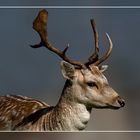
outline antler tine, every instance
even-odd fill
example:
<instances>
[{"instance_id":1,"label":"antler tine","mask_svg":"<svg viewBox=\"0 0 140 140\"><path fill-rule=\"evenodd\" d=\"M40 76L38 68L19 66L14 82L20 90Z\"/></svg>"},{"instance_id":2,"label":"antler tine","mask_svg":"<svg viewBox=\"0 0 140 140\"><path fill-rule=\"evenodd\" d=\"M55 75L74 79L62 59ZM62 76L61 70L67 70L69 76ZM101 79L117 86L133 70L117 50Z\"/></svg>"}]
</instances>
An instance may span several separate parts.
<instances>
[{"instance_id":1,"label":"antler tine","mask_svg":"<svg viewBox=\"0 0 140 140\"><path fill-rule=\"evenodd\" d=\"M94 35L95 45L95 49L94 53L90 56L88 60L90 61L86 62L86 64L87 66L93 63L98 60L99 55L98 57L99 49L99 37L98 33L96 29L96 25L94 20L92 18L90 21Z\"/></svg>"},{"instance_id":2,"label":"antler tine","mask_svg":"<svg viewBox=\"0 0 140 140\"><path fill-rule=\"evenodd\" d=\"M31 45L32 48L38 48L44 46L51 51L55 53L59 56L64 60L74 65L78 68L84 68L85 66L85 65L78 61L75 61L71 60L65 55L69 45L62 51L54 47L53 46L53 45L49 43L48 37L47 30L46 26L48 21L48 12L44 9L45 10L41 10L36 18L33 23L33 29L38 32L39 36L40 34L41 41L40 43L35 45Z\"/></svg>"},{"instance_id":3,"label":"antler tine","mask_svg":"<svg viewBox=\"0 0 140 140\"><path fill-rule=\"evenodd\" d=\"M107 59L111 53L113 46L113 45L112 41L110 37L106 32L106 35L109 41L109 47L107 51L104 56L99 59L99 60L94 63L94 65L98 65Z\"/></svg>"}]
</instances>

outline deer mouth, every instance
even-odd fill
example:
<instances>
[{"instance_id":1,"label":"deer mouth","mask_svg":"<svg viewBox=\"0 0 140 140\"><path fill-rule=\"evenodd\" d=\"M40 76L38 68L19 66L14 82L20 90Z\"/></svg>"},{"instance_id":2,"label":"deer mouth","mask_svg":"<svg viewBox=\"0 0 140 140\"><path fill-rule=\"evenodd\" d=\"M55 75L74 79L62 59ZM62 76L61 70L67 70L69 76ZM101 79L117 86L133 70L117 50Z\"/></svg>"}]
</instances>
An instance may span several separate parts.
<instances>
[{"instance_id":1,"label":"deer mouth","mask_svg":"<svg viewBox=\"0 0 140 140\"><path fill-rule=\"evenodd\" d=\"M111 105L110 104L109 109L113 109L116 110L121 108L121 106L115 106Z\"/></svg>"},{"instance_id":2,"label":"deer mouth","mask_svg":"<svg viewBox=\"0 0 140 140\"><path fill-rule=\"evenodd\" d=\"M93 106L93 108L100 109L120 109L122 107L119 106L106 103L104 106Z\"/></svg>"},{"instance_id":3,"label":"deer mouth","mask_svg":"<svg viewBox=\"0 0 140 140\"><path fill-rule=\"evenodd\" d=\"M107 106L103 106L97 107L97 106L93 108L100 109L112 109L116 110L122 108L119 106L115 106L107 104Z\"/></svg>"},{"instance_id":4,"label":"deer mouth","mask_svg":"<svg viewBox=\"0 0 140 140\"><path fill-rule=\"evenodd\" d=\"M125 101L121 98L119 96L114 104L106 104L110 107L108 108L115 109L119 109L125 106Z\"/></svg>"}]
</instances>

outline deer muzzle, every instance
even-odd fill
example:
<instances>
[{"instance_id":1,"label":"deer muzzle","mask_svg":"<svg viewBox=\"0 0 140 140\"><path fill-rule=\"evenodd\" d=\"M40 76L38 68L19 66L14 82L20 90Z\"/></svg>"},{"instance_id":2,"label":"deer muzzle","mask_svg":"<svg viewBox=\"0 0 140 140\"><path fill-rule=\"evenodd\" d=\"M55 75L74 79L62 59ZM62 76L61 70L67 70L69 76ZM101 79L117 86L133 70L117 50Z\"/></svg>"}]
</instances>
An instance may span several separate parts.
<instances>
[{"instance_id":1,"label":"deer muzzle","mask_svg":"<svg viewBox=\"0 0 140 140\"><path fill-rule=\"evenodd\" d=\"M117 102L119 103L120 107L124 107L125 105L125 101L120 97L118 97Z\"/></svg>"}]
</instances>

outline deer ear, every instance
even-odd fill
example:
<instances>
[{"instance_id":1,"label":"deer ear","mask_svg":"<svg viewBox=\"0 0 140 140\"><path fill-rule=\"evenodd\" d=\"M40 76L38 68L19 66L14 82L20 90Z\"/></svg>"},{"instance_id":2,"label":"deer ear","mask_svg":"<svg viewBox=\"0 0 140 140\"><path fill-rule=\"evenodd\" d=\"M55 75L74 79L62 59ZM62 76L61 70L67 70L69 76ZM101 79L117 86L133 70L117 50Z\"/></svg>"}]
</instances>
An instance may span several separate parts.
<instances>
[{"instance_id":1,"label":"deer ear","mask_svg":"<svg viewBox=\"0 0 140 140\"><path fill-rule=\"evenodd\" d=\"M102 72L104 72L106 69L107 71L108 65L101 65L100 67L99 65L99 70Z\"/></svg>"},{"instance_id":2,"label":"deer ear","mask_svg":"<svg viewBox=\"0 0 140 140\"><path fill-rule=\"evenodd\" d=\"M64 78L72 80L74 78L75 68L73 65L65 61L62 61L61 64L61 70L64 77Z\"/></svg>"}]
</instances>

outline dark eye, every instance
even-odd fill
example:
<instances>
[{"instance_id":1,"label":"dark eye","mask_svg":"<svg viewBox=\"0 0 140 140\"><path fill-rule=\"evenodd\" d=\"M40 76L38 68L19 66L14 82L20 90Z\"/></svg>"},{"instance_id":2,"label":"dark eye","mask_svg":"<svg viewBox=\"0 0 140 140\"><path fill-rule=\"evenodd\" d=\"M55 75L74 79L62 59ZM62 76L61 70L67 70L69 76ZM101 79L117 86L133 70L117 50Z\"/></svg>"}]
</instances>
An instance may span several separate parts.
<instances>
[{"instance_id":1,"label":"dark eye","mask_svg":"<svg viewBox=\"0 0 140 140\"><path fill-rule=\"evenodd\" d=\"M98 88L97 84L94 82L87 82L87 85L90 87L94 87Z\"/></svg>"}]
</instances>

